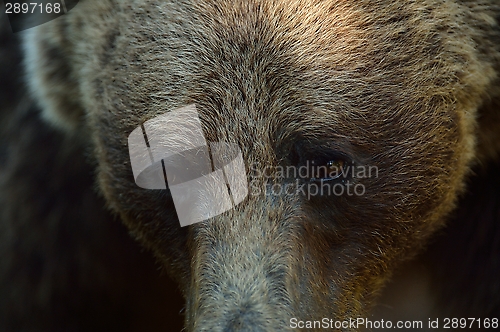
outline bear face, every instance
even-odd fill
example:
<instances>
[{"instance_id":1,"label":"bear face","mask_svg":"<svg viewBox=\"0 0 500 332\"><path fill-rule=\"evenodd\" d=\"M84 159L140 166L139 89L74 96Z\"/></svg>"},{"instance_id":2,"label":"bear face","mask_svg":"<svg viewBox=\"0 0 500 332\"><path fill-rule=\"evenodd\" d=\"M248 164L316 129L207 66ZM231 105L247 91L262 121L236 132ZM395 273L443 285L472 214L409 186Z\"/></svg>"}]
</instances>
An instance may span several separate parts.
<instances>
[{"instance_id":1,"label":"bear face","mask_svg":"<svg viewBox=\"0 0 500 332\"><path fill-rule=\"evenodd\" d=\"M45 110L46 117L94 147L100 187L107 201L142 244L153 251L180 284L187 302L186 323L188 330L266 331L287 329L291 317L319 320L325 316L340 320L364 315L396 264L416 254L433 232L441 227L454 205L475 154L477 112L485 99L495 95L499 53L489 44L478 44L484 37L481 26L493 26L500 7L487 2L480 10L468 3L422 1L417 3L352 1L274 1L187 1L163 2L141 1L126 3L83 1L73 11L50 23L30 30L25 40L28 72L34 77L31 88ZM180 228L170 190L145 190L135 185L127 145L129 133L145 122L171 110L195 103L207 141L236 143L242 151L251 188L248 198L233 209L207 221ZM374 176L349 176L350 185L363 187L363 193L350 195L309 194L312 175L295 183L297 187L306 184L306 191L265 193L270 184L284 187L286 179L264 177L260 171L314 164L323 167L331 162L363 169L377 169ZM322 188L330 192L338 182L327 182Z\"/></svg>"}]
</instances>

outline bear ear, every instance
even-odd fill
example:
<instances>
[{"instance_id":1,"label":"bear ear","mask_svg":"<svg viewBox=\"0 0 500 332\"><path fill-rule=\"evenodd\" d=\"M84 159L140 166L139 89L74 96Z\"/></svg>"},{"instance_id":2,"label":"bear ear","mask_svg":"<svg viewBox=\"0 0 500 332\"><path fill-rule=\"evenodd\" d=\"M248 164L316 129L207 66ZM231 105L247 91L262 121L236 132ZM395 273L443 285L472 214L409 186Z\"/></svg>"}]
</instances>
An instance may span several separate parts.
<instances>
[{"instance_id":1,"label":"bear ear","mask_svg":"<svg viewBox=\"0 0 500 332\"><path fill-rule=\"evenodd\" d=\"M27 30L22 32L26 81L31 94L42 110L42 117L50 123L61 129L71 133L78 132L83 125L84 111L80 103L79 85L74 74L70 59L71 51L71 46L59 25L54 21Z\"/></svg>"}]
</instances>

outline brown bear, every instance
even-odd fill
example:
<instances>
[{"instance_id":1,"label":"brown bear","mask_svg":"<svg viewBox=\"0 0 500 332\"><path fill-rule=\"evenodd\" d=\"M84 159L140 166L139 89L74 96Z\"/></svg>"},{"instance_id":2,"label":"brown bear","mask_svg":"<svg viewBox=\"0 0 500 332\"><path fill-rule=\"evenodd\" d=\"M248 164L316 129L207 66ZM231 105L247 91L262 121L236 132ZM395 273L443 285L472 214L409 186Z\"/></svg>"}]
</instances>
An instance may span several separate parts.
<instances>
[{"instance_id":1,"label":"brown bear","mask_svg":"<svg viewBox=\"0 0 500 332\"><path fill-rule=\"evenodd\" d=\"M53 227L91 218L98 204L82 202L91 186L77 174L89 174L81 159L87 150L87 161L96 171L98 189L110 210L120 217L134 238L150 251L179 286L185 299L185 326L188 331L279 331L299 329L354 331L369 327L366 320L378 294L400 264L418 254L431 241L428 256L422 256L433 298L425 300L426 305L438 305L430 318L446 329L446 319L476 317L470 328L497 327L500 313L499 249L500 245L497 161L498 155L500 40L500 4L494 0L345 1L303 0L97 1L82 1L66 15L22 33L27 81L31 95L42 110L42 118L63 132L51 140L38 137L30 154L8 155L11 144L6 144L5 164L14 169L2 183L4 205L15 206L15 212L2 213L2 223L13 224L19 219L36 226L38 216L28 190L45 174L15 180L15 175L33 166L34 160L54 160L56 191L50 195L38 190L40 208L47 207L44 217L58 221ZM218 216L181 228L171 188L148 190L136 185L127 143L130 133L150 120L194 103L207 141L236 144L242 152L250 188L246 199ZM18 125L3 130L26 130L26 135L45 130L36 125L8 119ZM25 266L44 270L51 261L35 260ZM113 250L115 243L102 237L100 251ZM9 194L25 186L30 187L14 202ZM464 193L469 178L472 196L466 195L456 209L459 196ZM279 170L305 169L307 174L279 174ZM7 245L6 253L21 250L15 243ZM68 206L72 214L64 221L60 217ZM427 319L413 329L429 328ZM68 243L61 242L53 250L63 250ZM451 228L441 229L452 216ZM51 242L52 227L44 240ZM16 235L4 233L9 242ZM42 278L55 282L50 273ZM342 172L332 177L333 167ZM49 285L36 290L43 293ZM17 164L10 161L21 156Z\"/></svg>"}]
</instances>

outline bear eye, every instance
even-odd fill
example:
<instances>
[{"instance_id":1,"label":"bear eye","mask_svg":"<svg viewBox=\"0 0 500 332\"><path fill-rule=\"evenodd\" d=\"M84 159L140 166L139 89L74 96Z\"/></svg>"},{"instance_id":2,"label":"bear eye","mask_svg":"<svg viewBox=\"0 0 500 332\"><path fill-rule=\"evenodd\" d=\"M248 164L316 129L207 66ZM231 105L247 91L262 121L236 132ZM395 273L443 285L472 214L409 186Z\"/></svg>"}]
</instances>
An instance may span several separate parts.
<instances>
[{"instance_id":1,"label":"bear eye","mask_svg":"<svg viewBox=\"0 0 500 332\"><path fill-rule=\"evenodd\" d=\"M347 154L339 150L324 147L324 145L318 142L312 142L300 140L290 148L288 159L289 163L295 167L298 171L295 177L306 182L332 182L339 181L343 182L350 177L351 165L354 165L354 160Z\"/></svg>"},{"instance_id":2,"label":"bear eye","mask_svg":"<svg viewBox=\"0 0 500 332\"><path fill-rule=\"evenodd\" d=\"M309 180L310 182L327 181L332 181L338 179L344 175L345 177L346 166L347 162L345 160L338 158L332 159L325 162L323 161L318 161L314 160L310 161L311 164L309 168L311 173Z\"/></svg>"}]
</instances>

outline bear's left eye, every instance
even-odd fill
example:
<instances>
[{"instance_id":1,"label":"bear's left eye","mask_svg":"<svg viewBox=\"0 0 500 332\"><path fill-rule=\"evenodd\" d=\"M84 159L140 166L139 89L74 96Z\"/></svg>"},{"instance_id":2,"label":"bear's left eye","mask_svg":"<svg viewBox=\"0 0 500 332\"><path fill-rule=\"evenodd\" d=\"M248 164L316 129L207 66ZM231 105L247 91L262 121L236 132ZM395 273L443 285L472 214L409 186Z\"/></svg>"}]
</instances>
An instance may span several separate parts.
<instances>
[{"instance_id":1,"label":"bear's left eye","mask_svg":"<svg viewBox=\"0 0 500 332\"><path fill-rule=\"evenodd\" d=\"M351 158L341 151L335 150L317 148L319 144L312 147L304 142L300 142L295 144L294 148L290 151L289 162L298 169L297 175L302 181L309 182L324 182L345 180L349 175L349 165L353 164L352 158Z\"/></svg>"},{"instance_id":2,"label":"bear's left eye","mask_svg":"<svg viewBox=\"0 0 500 332\"><path fill-rule=\"evenodd\" d=\"M327 181L332 181L340 178L346 175L346 167L347 162L344 160L339 158L335 158L327 161L318 161L314 160L310 161L310 167L309 165L310 175L309 180L310 182Z\"/></svg>"}]
</instances>

